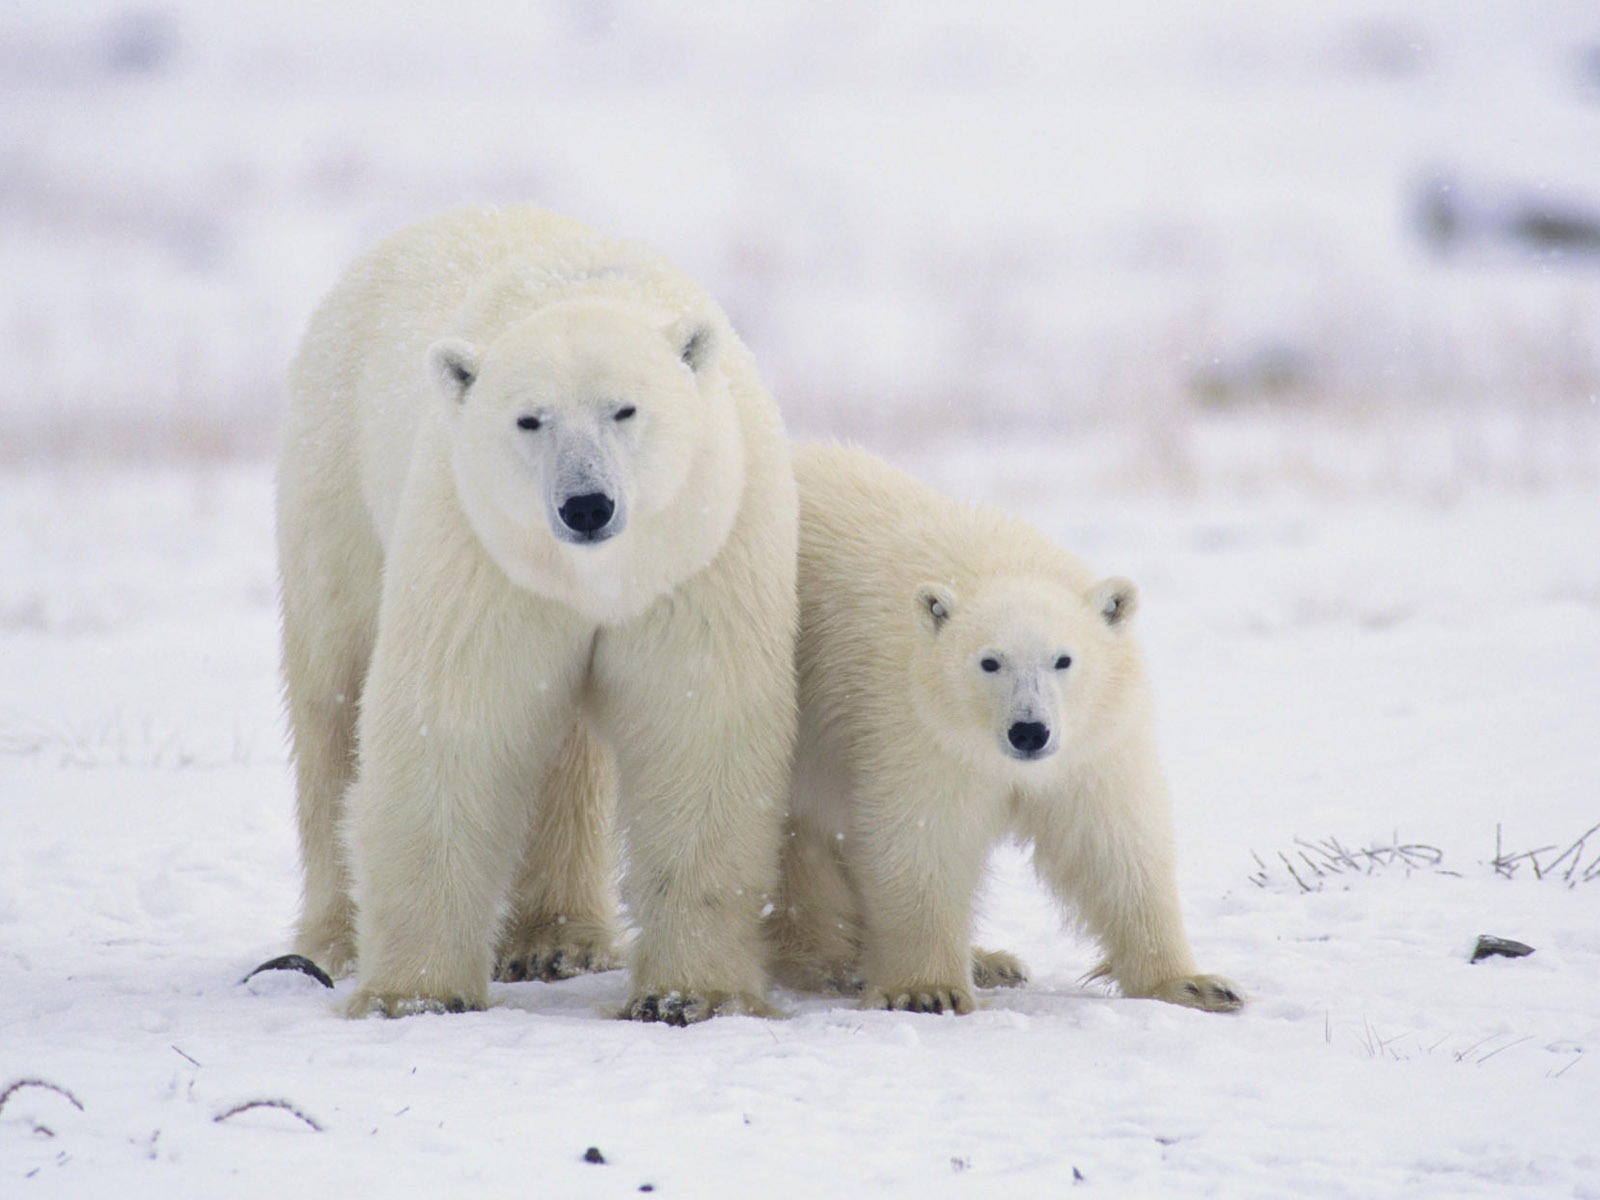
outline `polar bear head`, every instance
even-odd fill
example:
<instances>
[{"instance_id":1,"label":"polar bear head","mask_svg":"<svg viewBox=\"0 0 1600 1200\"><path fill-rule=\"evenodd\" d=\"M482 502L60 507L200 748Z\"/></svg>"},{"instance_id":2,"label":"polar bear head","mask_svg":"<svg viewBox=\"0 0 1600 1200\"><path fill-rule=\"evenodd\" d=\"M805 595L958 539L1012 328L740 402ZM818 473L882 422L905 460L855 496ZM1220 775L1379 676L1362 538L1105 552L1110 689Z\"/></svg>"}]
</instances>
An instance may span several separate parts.
<instances>
[{"instance_id":1,"label":"polar bear head","mask_svg":"<svg viewBox=\"0 0 1600 1200\"><path fill-rule=\"evenodd\" d=\"M914 707L939 739L975 761L1034 764L1053 759L1059 752L1085 752L1120 724L1119 699L1133 675L1137 656L1127 629L1138 602L1136 586L1124 578L1107 578L1081 593L1053 580L1023 577L984 580L963 595L945 583L924 583L915 590L914 608L917 625L911 674Z\"/></svg>"},{"instance_id":2,"label":"polar bear head","mask_svg":"<svg viewBox=\"0 0 1600 1200\"><path fill-rule=\"evenodd\" d=\"M444 406L457 494L478 536L514 581L602 616L618 614L617 605L634 610L705 564L727 536L742 487L742 441L719 356L718 326L707 316L668 313L611 297L582 297L539 307L482 345L452 337L433 343L427 363Z\"/></svg>"}]
</instances>

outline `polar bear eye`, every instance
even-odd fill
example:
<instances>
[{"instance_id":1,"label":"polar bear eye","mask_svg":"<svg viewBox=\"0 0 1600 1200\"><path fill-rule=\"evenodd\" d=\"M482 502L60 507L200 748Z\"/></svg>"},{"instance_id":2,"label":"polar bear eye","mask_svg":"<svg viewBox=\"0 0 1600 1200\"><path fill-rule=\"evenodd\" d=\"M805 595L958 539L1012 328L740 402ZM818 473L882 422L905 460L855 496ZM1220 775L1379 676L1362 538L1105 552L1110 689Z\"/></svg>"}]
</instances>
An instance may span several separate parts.
<instances>
[{"instance_id":1,"label":"polar bear eye","mask_svg":"<svg viewBox=\"0 0 1600 1200\"><path fill-rule=\"evenodd\" d=\"M990 656L982 659L980 663L982 670L988 673L994 673L1000 670L1001 664L997 658Z\"/></svg>"},{"instance_id":2,"label":"polar bear eye","mask_svg":"<svg viewBox=\"0 0 1600 1200\"><path fill-rule=\"evenodd\" d=\"M635 416L637 411L635 406L630 404L624 406L617 411L614 416L614 420L619 422L627 420Z\"/></svg>"},{"instance_id":3,"label":"polar bear eye","mask_svg":"<svg viewBox=\"0 0 1600 1200\"><path fill-rule=\"evenodd\" d=\"M535 431L541 428L542 421L536 416L532 415L523 415L518 417L516 422L517 428L526 431Z\"/></svg>"},{"instance_id":4,"label":"polar bear eye","mask_svg":"<svg viewBox=\"0 0 1600 1200\"><path fill-rule=\"evenodd\" d=\"M1066 670L1072 665L1072 658L1068 655L1062 655L1056 659L1054 666L1056 670Z\"/></svg>"}]
</instances>

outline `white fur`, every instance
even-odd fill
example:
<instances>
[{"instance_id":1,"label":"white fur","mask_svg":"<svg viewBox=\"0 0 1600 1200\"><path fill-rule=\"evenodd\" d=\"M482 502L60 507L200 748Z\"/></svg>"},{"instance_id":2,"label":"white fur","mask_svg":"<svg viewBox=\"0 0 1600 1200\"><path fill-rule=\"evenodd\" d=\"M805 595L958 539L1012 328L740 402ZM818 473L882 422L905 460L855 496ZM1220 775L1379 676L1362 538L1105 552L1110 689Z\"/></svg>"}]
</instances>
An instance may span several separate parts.
<instances>
[{"instance_id":1,"label":"white fur","mask_svg":"<svg viewBox=\"0 0 1600 1200\"><path fill-rule=\"evenodd\" d=\"M608 884L611 807L616 802L631 865L623 887L639 926L630 1015L679 1021L763 1003L758 914L774 877L781 794L794 735L795 493L781 422L747 352L713 301L657 256L528 207L456 212L401 232L357 262L315 314L292 372L293 397L278 479L285 671L297 774L306 896L297 949L339 970L360 959L354 1013L483 1006L496 943L507 978L610 965L615 928ZM600 496L608 507L587 524L567 521L563 506Z\"/></svg>"},{"instance_id":2,"label":"white fur","mask_svg":"<svg viewBox=\"0 0 1600 1200\"><path fill-rule=\"evenodd\" d=\"M970 947L971 900L989 849L1006 833L1030 841L1039 875L1103 945L1105 960L1097 973L1113 978L1125 993L1215 1009L1238 1008L1237 991L1225 980L1195 974L1175 888L1171 824L1139 655L1129 629L1138 594L1126 579L1098 580L1031 526L991 509L958 505L859 450L808 446L794 455L801 496L800 738L791 788L781 902L768 926L781 979L797 987L865 989L864 1004L902 1009L971 1011L974 971L981 985L1021 982L1025 972L1015 958Z\"/></svg>"}]
</instances>

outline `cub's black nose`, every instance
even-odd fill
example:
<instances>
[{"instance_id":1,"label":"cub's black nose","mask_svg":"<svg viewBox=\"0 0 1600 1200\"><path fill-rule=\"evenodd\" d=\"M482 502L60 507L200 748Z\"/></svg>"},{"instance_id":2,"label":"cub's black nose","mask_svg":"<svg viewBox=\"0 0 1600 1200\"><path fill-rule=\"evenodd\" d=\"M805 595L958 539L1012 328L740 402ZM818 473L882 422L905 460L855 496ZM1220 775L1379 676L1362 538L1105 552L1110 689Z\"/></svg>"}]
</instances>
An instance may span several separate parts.
<instances>
[{"instance_id":1,"label":"cub's black nose","mask_svg":"<svg viewBox=\"0 0 1600 1200\"><path fill-rule=\"evenodd\" d=\"M615 510L615 503L608 495L596 492L569 497L558 510L562 522L571 530L580 534L592 534L604 528L610 521Z\"/></svg>"},{"instance_id":2,"label":"cub's black nose","mask_svg":"<svg viewBox=\"0 0 1600 1200\"><path fill-rule=\"evenodd\" d=\"M1042 722L1016 722L1008 729L1008 739L1013 748L1024 754L1035 754L1046 746L1050 737L1050 729Z\"/></svg>"}]
</instances>

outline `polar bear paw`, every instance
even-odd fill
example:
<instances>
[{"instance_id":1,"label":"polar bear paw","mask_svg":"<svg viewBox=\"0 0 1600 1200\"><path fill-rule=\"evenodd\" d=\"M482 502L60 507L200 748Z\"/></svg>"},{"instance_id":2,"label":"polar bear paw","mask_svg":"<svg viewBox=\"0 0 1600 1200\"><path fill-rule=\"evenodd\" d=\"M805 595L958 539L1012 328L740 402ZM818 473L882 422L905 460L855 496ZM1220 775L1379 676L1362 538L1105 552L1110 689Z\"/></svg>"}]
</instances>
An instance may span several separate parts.
<instances>
[{"instance_id":1,"label":"polar bear paw","mask_svg":"<svg viewBox=\"0 0 1600 1200\"><path fill-rule=\"evenodd\" d=\"M362 987L351 998L345 1007L345 1016L358 1019L373 1017L395 1018L423 1014L438 1014L482 1011L486 1006L458 995L445 998L397 993L375 992Z\"/></svg>"},{"instance_id":2,"label":"polar bear paw","mask_svg":"<svg viewBox=\"0 0 1600 1200\"><path fill-rule=\"evenodd\" d=\"M636 993L618 1014L623 1019L685 1026L723 1015L747 1015L773 1018L779 1013L760 996L748 992L702 991L673 990Z\"/></svg>"},{"instance_id":3,"label":"polar bear paw","mask_svg":"<svg viewBox=\"0 0 1600 1200\"><path fill-rule=\"evenodd\" d=\"M936 1014L949 1012L960 1016L975 1011L976 1003L969 989L960 985L918 984L901 987L872 987L864 995L859 1006L864 1009L879 1009Z\"/></svg>"},{"instance_id":4,"label":"polar bear paw","mask_svg":"<svg viewBox=\"0 0 1600 1200\"><path fill-rule=\"evenodd\" d=\"M1211 1012L1237 1012L1243 1007L1244 1001L1240 990L1230 981L1223 977L1211 975L1195 975L1165 981L1151 990L1150 996L1161 1001Z\"/></svg>"},{"instance_id":5,"label":"polar bear paw","mask_svg":"<svg viewBox=\"0 0 1600 1200\"><path fill-rule=\"evenodd\" d=\"M619 968L623 964L608 934L590 932L567 925L546 925L505 937L501 942L493 974L495 981L514 982L529 980L550 982L569 979L582 974L604 972Z\"/></svg>"},{"instance_id":6,"label":"polar bear paw","mask_svg":"<svg viewBox=\"0 0 1600 1200\"><path fill-rule=\"evenodd\" d=\"M1010 988L1019 987L1028 981L1028 971L1026 965L1017 957L1005 951L990 951L974 946L972 950L972 970L974 986L981 989L1004 987Z\"/></svg>"}]
</instances>

